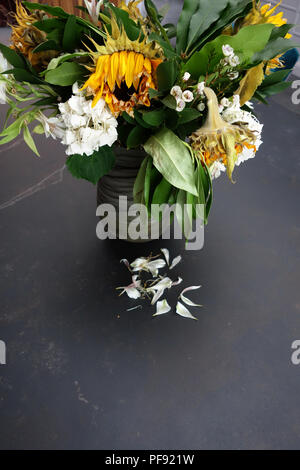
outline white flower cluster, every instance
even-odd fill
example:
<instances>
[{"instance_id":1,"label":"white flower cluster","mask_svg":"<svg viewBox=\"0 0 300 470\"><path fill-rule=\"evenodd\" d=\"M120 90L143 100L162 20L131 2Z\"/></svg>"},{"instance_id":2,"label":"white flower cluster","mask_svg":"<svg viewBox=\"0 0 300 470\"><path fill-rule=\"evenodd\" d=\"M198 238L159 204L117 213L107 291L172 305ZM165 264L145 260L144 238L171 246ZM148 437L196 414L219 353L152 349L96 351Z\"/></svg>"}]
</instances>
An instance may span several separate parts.
<instances>
[{"instance_id":1,"label":"white flower cluster","mask_svg":"<svg viewBox=\"0 0 300 470\"><path fill-rule=\"evenodd\" d=\"M190 103L194 100L194 96L192 91L188 90L183 91L180 86L177 86L177 85L172 88L170 93L176 100L177 106L175 111L182 112L185 107L186 107L186 103Z\"/></svg>"},{"instance_id":2,"label":"white flower cluster","mask_svg":"<svg viewBox=\"0 0 300 470\"><path fill-rule=\"evenodd\" d=\"M220 111L223 119L230 124L239 124L246 127L255 134L256 138L251 144L255 146L255 149L244 146L243 151L238 156L236 164L238 166L242 163L250 159L254 158L262 143L261 137L263 126L252 113L242 110L240 106L240 99L239 95L233 95L232 101L224 97L220 104ZM210 172L213 179L217 178L222 174L220 173L227 171L225 166L221 161L216 161L210 168ZM252 103L247 103L248 107L252 107Z\"/></svg>"},{"instance_id":3,"label":"white flower cluster","mask_svg":"<svg viewBox=\"0 0 300 470\"><path fill-rule=\"evenodd\" d=\"M1 52L0 53L0 104L4 104L7 102L6 89L6 82L5 78L7 78L7 75L2 75L2 73L10 69L11 68L8 62L5 58Z\"/></svg>"},{"instance_id":4,"label":"white flower cluster","mask_svg":"<svg viewBox=\"0 0 300 470\"><path fill-rule=\"evenodd\" d=\"M63 144L67 146L66 154L69 155L77 154L90 156L101 147L107 145L111 147L118 137L117 128L118 124L103 99L99 100L95 107L92 107L92 100L87 99L82 91L80 91L77 83L73 85L73 96L65 103L59 104L59 108L60 114L55 118L48 119L43 117L42 121L46 135L61 139Z\"/></svg>"},{"instance_id":5,"label":"white flower cluster","mask_svg":"<svg viewBox=\"0 0 300 470\"><path fill-rule=\"evenodd\" d=\"M225 65L229 65L233 68L237 67L240 63L240 61L239 57L235 54L234 50L231 46L227 44L222 46L222 50L225 57L221 62ZM236 71L232 71L228 73L228 77L232 80L234 80L239 77L239 73Z\"/></svg>"}]
</instances>

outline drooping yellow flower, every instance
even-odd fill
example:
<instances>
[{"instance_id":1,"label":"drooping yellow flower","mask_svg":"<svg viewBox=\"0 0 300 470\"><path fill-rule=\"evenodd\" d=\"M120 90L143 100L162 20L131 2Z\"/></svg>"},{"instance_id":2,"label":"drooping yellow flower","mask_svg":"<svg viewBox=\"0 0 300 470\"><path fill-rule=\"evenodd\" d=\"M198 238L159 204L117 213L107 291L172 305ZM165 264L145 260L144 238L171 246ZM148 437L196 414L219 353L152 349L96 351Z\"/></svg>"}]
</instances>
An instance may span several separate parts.
<instances>
[{"instance_id":1,"label":"drooping yellow flower","mask_svg":"<svg viewBox=\"0 0 300 470\"><path fill-rule=\"evenodd\" d=\"M105 42L105 46L100 46L93 41L96 48L96 52L91 52L95 64L91 70L93 73L86 82L83 88L94 95L93 106L103 97L110 108L113 114L117 117L120 113L125 111L132 116L133 108L139 105L150 107L149 88L156 89L156 70L158 66L163 60L161 56L161 48L154 42L147 42L147 37L143 40L130 41L124 29L120 30L114 17L112 17L111 25L112 29L111 36L107 31L107 38Z\"/></svg>"},{"instance_id":2,"label":"drooping yellow flower","mask_svg":"<svg viewBox=\"0 0 300 470\"><path fill-rule=\"evenodd\" d=\"M224 121L220 114L218 100L214 91L210 88L205 88L204 92L208 100L207 104L208 108L208 113L206 121L202 127L191 136L191 145L196 155L204 161L209 168L215 161L219 161L226 166L228 176L232 182L232 174L239 154L246 148L256 150L253 144L255 137L254 133L242 125L230 124Z\"/></svg>"},{"instance_id":3,"label":"drooping yellow flower","mask_svg":"<svg viewBox=\"0 0 300 470\"><path fill-rule=\"evenodd\" d=\"M40 44L46 40L46 33L36 28L33 24L43 18L43 13L36 11L32 13L28 13L19 0L16 1L16 12L15 17L17 25L11 26L12 30L11 40L12 48L17 51L22 53L27 58L33 67L37 67L48 64L51 59L58 54L54 51L48 51L37 53L33 53L34 49Z\"/></svg>"}]
</instances>

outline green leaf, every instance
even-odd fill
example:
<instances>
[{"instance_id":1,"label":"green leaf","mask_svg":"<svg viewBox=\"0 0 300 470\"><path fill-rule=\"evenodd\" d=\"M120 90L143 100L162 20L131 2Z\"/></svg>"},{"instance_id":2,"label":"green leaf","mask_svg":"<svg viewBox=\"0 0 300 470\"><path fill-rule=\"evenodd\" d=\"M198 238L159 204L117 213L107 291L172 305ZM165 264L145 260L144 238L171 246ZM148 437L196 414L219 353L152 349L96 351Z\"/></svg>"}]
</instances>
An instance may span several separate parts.
<instances>
[{"instance_id":1,"label":"green leaf","mask_svg":"<svg viewBox=\"0 0 300 470\"><path fill-rule=\"evenodd\" d=\"M163 49L165 57L168 59L178 58L179 57L178 55L171 45L168 43L160 36L156 33L151 33L149 36L149 41L156 41Z\"/></svg>"},{"instance_id":2,"label":"green leaf","mask_svg":"<svg viewBox=\"0 0 300 470\"><path fill-rule=\"evenodd\" d=\"M175 60L170 60L162 63L158 66L157 71L157 75L158 85L159 91L169 91L173 86L176 80L178 73L178 66Z\"/></svg>"},{"instance_id":3,"label":"green leaf","mask_svg":"<svg viewBox=\"0 0 300 470\"><path fill-rule=\"evenodd\" d=\"M107 146L103 146L96 152L92 156L82 155L73 155L68 158L66 162L68 168L72 175L77 178L81 178L86 180L96 185L100 179L105 175L108 174L113 167L115 163L115 156L114 152L111 148Z\"/></svg>"},{"instance_id":4,"label":"green leaf","mask_svg":"<svg viewBox=\"0 0 300 470\"><path fill-rule=\"evenodd\" d=\"M35 53L42 52L50 50L59 51L61 51L61 47L58 45L56 41L52 40L48 40L40 44L35 48L33 52Z\"/></svg>"},{"instance_id":5,"label":"green leaf","mask_svg":"<svg viewBox=\"0 0 300 470\"><path fill-rule=\"evenodd\" d=\"M228 0L200 0L198 9L191 19L188 36L188 44L187 48L189 48L193 43L197 41L200 37L212 24L218 20L221 15L221 12L226 8L228 4Z\"/></svg>"},{"instance_id":6,"label":"green leaf","mask_svg":"<svg viewBox=\"0 0 300 470\"><path fill-rule=\"evenodd\" d=\"M66 62L57 67L55 70L51 70L46 73L45 77L45 81L53 85L65 86L69 86L73 85L77 81L83 81L84 77L87 72L85 68L74 62Z\"/></svg>"},{"instance_id":7,"label":"green leaf","mask_svg":"<svg viewBox=\"0 0 300 470\"><path fill-rule=\"evenodd\" d=\"M24 140L30 149L38 156L40 156L34 141L30 133L28 126L25 125L23 131Z\"/></svg>"},{"instance_id":8,"label":"green leaf","mask_svg":"<svg viewBox=\"0 0 300 470\"><path fill-rule=\"evenodd\" d=\"M116 7L110 3L108 3L108 7L112 10L118 20L120 26L123 26L129 39L132 41L136 41L138 38L143 39L144 35L142 34L141 30L137 25L130 17L128 13L126 11Z\"/></svg>"},{"instance_id":9,"label":"green leaf","mask_svg":"<svg viewBox=\"0 0 300 470\"><path fill-rule=\"evenodd\" d=\"M283 81L287 78L290 73L291 73L292 69L283 69L285 70L280 70L273 72L269 75L267 75L262 83L260 88L262 88L270 86Z\"/></svg>"},{"instance_id":10,"label":"green leaf","mask_svg":"<svg viewBox=\"0 0 300 470\"><path fill-rule=\"evenodd\" d=\"M33 84L45 84L43 83L45 82L35 75L34 75L29 71L22 68L15 68L10 71L10 73L14 76L17 81L21 82L25 82Z\"/></svg>"},{"instance_id":11,"label":"green leaf","mask_svg":"<svg viewBox=\"0 0 300 470\"><path fill-rule=\"evenodd\" d=\"M74 58L87 57L91 54L83 52L82 52L78 52L74 53L68 53L58 57L51 60L46 71L45 70L45 74L47 71L56 69L61 63L68 61Z\"/></svg>"},{"instance_id":12,"label":"green leaf","mask_svg":"<svg viewBox=\"0 0 300 470\"><path fill-rule=\"evenodd\" d=\"M193 108L186 108L181 112L179 114L179 125L181 125L187 123L196 119L200 118L202 115L200 112Z\"/></svg>"},{"instance_id":13,"label":"green leaf","mask_svg":"<svg viewBox=\"0 0 300 470\"><path fill-rule=\"evenodd\" d=\"M44 4L43 5L38 3L32 3L28 1L23 1L23 5L30 10L40 10L50 14L51 15L55 17L66 18L68 18L69 14L65 12L62 8L58 7L55 7Z\"/></svg>"},{"instance_id":14,"label":"green leaf","mask_svg":"<svg viewBox=\"0 0 300 470\"><path fill-rule=\"evenodd\" d=\"M76 18L74 15L70 15L67 21L65 26L63 38L63 43L62 43L64 51L72 52L76 46L77 40L77 29Z\"/></svg>"},{"instance_id":15,"label":"green leaf","mask_svg":"<svg viewBox=\"0 0 300 470\"><path fill-rule=\"evenodd\" d=\"M17 52L10 48L2 44L0 44L0 51L9 63L12 66L16 68L24 69L26 65L25 61L24 60Z\"/></svg>"},{"instance_id":16,"label":"green leaf","mask_svg":"<svg viewBox=\"0 0 300 470\"><path fill-rule=\"evenodd\" d=\"M147 112L143 113L143 120L148 124L151 126L156 127L158 127L164 122L165 118L165 112L163 109L159 109L161 110Z\"/></svg>"},{"instance_id":17,"label":"green leaf","mask_svg":"<svg viewBox=\"0 0 300 470\"><path fill-rule=\"evenodd\" d=\"M167 203L168 203L173 187L165 178L162 178L161 182L159 184L156 188L152 199L152 205L156 205L154 204L161 205Z\"/></svg>"},{"instance_id":18,"label":"green leaf","mask_svg":"<svg viewBox=\"0 0 300 470\"><path fill-rule=\"evenodd\" d=\"M49 33L54 29L59 29L63 30L65 26L65 22L57 19L55 18L52 18L48 19L43 19L45 20L35 22L33 25L34 26L38 29L47 33Z\"/></svg>"},{"instance_id":19,"label":"green leaf","mask_svg":"<svg viewBox=\"0 0 300 470\"><path fill-rule=\"evenodd\" d=\"M163 99L162 98L162 103L167 107L172 110L176 110L177 106L177 103L175 97L171 96L173 95L168 95L168 96Z\"/></svg>"},{"instance_id":20,"label":"green leaf","mask_svg":"<svg viewBox=\"0 0 300 470\"><path fill-rule=\"evenodd\" d=\"M295 28L295 25L293 24L285 24L281 26L274 28L271 35L270 40L274 40L278 38L279 37L285 38L285 37L294 26Z\"/></svg>"},{"instance_id":21,"label":"green leaf","mask_svg":"<svg viewBox=\"0 0 300 470\"><path fill-rule=\"evenodd\" d=\"M194 53L190 60L185 65L184 70L189 72L196 81L200 77L198 76L214 72L217 65L223 57L222 46L228 44L233 47L236 53L240 58L242 64L244 65L250 63L251 59L255 53L261 51L265 47L269 40L273 27L271 24L264 24L260 25L252 25L242 28L236 35L232 36L223 35L219 36L214 40L208 43L198 52Z\"/></svg>"},{"instance_id":22,"label":"green leaf","mask_svg":"<svg viewBox=\"0 0 300 470\"><path fill-rule=\"evenodd\" d=\"M135 125L136 124L135 119L130 116L127 112L123 112L122 115L122 116L126 122L130 123L128 124L132 124Z\"/></svg>"},{"instance_id":23,"label":"green leaf","mask_svg":"<svg viewBox=\"0 0 300 470\"><path fill-rule=\"evenodd\" d=\"M128 136L127 141L127 148L129 149L137 147L143 144L147 138L148 134L146 129L140 126L138 126L133 129L132 130Z\"/></svg>"},{"instance_id":24,"label":"green leaf","mask_svg":"<svg viewBox=\"0 0 300 470\"><path fill-rule=\"evenodd\" d=\"M186 49L188 34L189 29L192 17L196 12L198 8L198 0L184 0L184 4L177 26L177 31L176 50L178 54L183 53Z\"/></svg>"},{"instance_id":25,"label":"green leaf","mask_svg":"<svg viewBox=\"0 0 300 470\"><path fill-rule=\"evenodd\" d=\"M145 175L144 186L144 199L146 207L149 208L150 189L151 185L152 165L152 159L150 158L147 163Z\"/></svg>"},{"instance_id":26,"label":"green leaf","mask_svg":"<svg viewBox=\"0 0 300 470\"><path fill-rule=\"evenodd\" d=\"M145 204L144 195L145 177L149 159L151 162L151 158L152 157L148 156L143 160L134 185L133 192L134 202L137 204Z\"/></svg>"},{"instance_id":27,"label":"green leaf","mask_svg":"<svg viewBox=\"0 0 300 470\"><path fill-rule=\"evenodd\" d=\"M149 96L150 100L159 96L160 96L161 93L157 90L150 88L149 89Z\"/></svg>"},{"instance_id":28,"label":"green leaf","mask_svg":"<svg viewBox=\"0 0 300 470\"><path fill-rule=\"evenodd\" d=\"M291 49L300 47L300 44L294 42L290 40L279 37L279 38L269 42L264 48L256 52L252 57L252 63L259 63L263 61L268 61L278 55L281 55Z\"/></svg>"},{"instance_id":29,"label":"green leaf","mask_svg":"<svg viewBox=\"0 0 300 470\"><path fill-rule=\"evenodd\" d=\"M207 41L212 39L222 33L225 27L232 25L235 20L246 15L250 10L252 6L252 0L228 0L228 5L226 9L222 11L222 15L219 17L218 21L211 25L208 29L199 39L193 46L193 50L197 50Z\"/></svg>"},{"instance_id":30,"label":"green leaf","mask_svg":"<svg viewBox=\"0 0 300 470\"><path fill-rule=\"evenodd\" d=\"M195 195L198 195L194 180L194 167L190 152L185 143L180 140L171 130L165 128L156 134L150 137L144 146L145 151L152 156L154 165L157 169L169 183L178 188L190 192Z\"/></svg>"},{"instance_id":31,"label":"green leaf","mask_svg":"<svg viewBox=\"0 0 300 470\"><path fill-rule=\"evenodd\" d=\"M134 112L134 117L136 121L140 126L145 128L146 129L150 129L152 126L146 123L143 119L143 115L135 109Z\"/></svg>"},{"instance_id":32,"label":"green leaf","mask_svg":"<svg viewBox=\"0 0 300 470\"><path fill-rule=\"evenodd\" d=\"M278 94L282 92L290 87L292 82L282 82L272 85L262 88L259 88L258 91L264 96L271 96L275 94Z\"/></svg>"}]
</instances>

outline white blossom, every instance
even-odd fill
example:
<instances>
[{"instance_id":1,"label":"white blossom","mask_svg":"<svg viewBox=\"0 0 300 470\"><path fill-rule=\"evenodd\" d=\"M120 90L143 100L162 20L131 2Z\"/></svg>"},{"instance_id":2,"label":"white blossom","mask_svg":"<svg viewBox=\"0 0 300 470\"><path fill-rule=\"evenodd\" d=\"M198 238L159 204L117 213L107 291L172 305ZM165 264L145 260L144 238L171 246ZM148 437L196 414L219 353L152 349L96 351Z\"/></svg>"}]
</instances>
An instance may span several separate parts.
<instances>
[{"instance_id":1,"label":"white blossom","mask_svg":"<svg viewBox=\"0 0 300 470\"><path fill-rule=\"evenodd\" d=\"M2 75L2 73L10 69L10 65L6 59L0 51L0 99L0 104L4 104L7 102L6 87L6 81L5 79L9 77L6 75Z\"/></svg>"},{"instance_id":2,"label":"white blossom","mask_svg":"<svg viewBox=\"0 0 300 470\"><path fill-rule=\"evenodd\" d=\"M220 177L222 172L226 172L226 168L224 164L219 161L215 161L209 168L209 169L211 176L212 179L216 179Z\"/></svg>"},{"instance_id":3,"label":"white blossom","mask_svg":"<svg viewBox=\"0 0 300 470\"><path fill-rule=\"evenodd\" d=\"M90 156L101 147L107 145L111 147L118 137L117 129L118 123L107 106L103 98L99 100L96 106L92 107L92 100L87 98L80 90L76 82L73 87L73 96L67 102L59 104L60 115L58 117L65 129L64 135L61 138L63 144L67 146L66 154L69 155L77 154Z\"/></svg>"},{"instance_id":4,"label":"white blossom","mask_svg":"<svg viewBox=\"0 0 300 470\"><path fill-rule=\"evenodd\" d=\"M228 45L223 45L222 48L223 53L225 57L229 57L233 55L234 54L234 50L231 46L227 44Z\"/></svg>"},{"instance_id":5,"label":"white blossom","mask_svg":"<svg viewBox=\"0 0 300 470\"><path fill-rule=\"evenodd\" d=\"M228 100L225 96L221 101L220 104L225 108L229 107L230 105L230 103L229 98Z\"/></svg>"},{"instance_id":6,"label":"white blossom","mask_svg":"<svg viewBox=\"0 0 300 470\"><path fill-rule=\"evenodd\" d=\"M236 72L230 72L228 73L228 77L230 80L234 80L238 78L239 76L239 72L235 71Z\"/></svg>"},{"instance_id":7,"label":"white blossom","mask_svg":"<svg viewBox=\"0 0 300 470\"><path fill-rule=\"evenodd\" d=\"M197 87L196 91L197 89L197 94L202 95L204 94L205 84L205 82L202 82L198 83Z\"/></svg>"},{"instance_id":8,"label":"white blossom","mask_svg":"<svg viewBox=\"0 0 300 470\"><path fill-rule=\"evenodd\" d=\"M181 99L182 97L182 93L183 93L181 88L180 87L176 85L177 86L175 86L171 89L170 94L176 98L177 99Z\"/></svg>"},{"instance_id":9,"label":"white blossom","mask_svg":"<svg viewBox=\"0 0 300 470\"><path fill-rule=\"evenodd\" d=\"M90 0L85 0L85 4L92 21L95 25L98 25L99 19L100 9L103 3L103 0L94 0L88 1Z\"/></svg>"},{"instance_id":10,"label":"white blossom","mask_svg":"<svg viewBox=\"0 0 300 470\"><path fill-rule=\"evenodd\" d=\"M166 262L162 259L152 260L148 258L145 258L141 257L143 258L138 258L130 265L133 271L134 272L138 272L143 271L150 272L153 276L157 276L158 274L159 269L163 268L166 266Z\"/></svg>"},{"instance_id":11,"label":"white blossom","mask_svg":"<svg viewBox=\"0 0 300 470\"><path fill-rule=\"evenodd\" d=\"M190 79L191 75L190 73L186 72L185 72L183 76L183 81L186 82Z\"/></svg>"},{"instance_id":12,"label":"white blossom","mask_svg":"<svg viewBox=\"0 0 300 470\"><path fill-rule=\"evenodd\" d=\"M231 67L235 67L239 65L240 64L240 60L238 56L236 55L232 56L231 55L228 59L228 61Z\"/></svg>"},{"instance_id":13,"label":"white blossom","mask_svg":"<svg viewBox=\"0 0 300 470\"><path fill-rule=\"evenodd\" d=\"M66 128L64 124L61 119L57 117L53 117L49 118L42 113L41 112L37 119L42 123L44 130L46 138L51 137L56 140L56 138L60 139L60 140L64 138L66 132Z\"/></svg>"},{"instance_id":14,"label":"white blossom","mask_svg":"<svg viewBox=\"0 0 300 470\"><path fill-rule=\"evenodd\" d=\"M141 291L140 293L141 286L141 282L136 275L132 277L132 282L129 286L116 288L118 289L122 289L121 295L125 293L131 298L134 299L140 298L141 296Z\"/></svg>"},{"instance_id":15,"label":"white blossom","mask_svg":"<svg viewBox=\"0 0 300 470\"><path fill-rule=\"evenodd\" d=\"M185 101L181 99L179 99L177 100L177 104L176 111L178 112L182 112L186 105Z\"/></svg>"},{"instance_id":16,"label":"white blossom","mask_svg":"<svg viewBox=\"0 0 300 470\"><path fill-rule=\"evenodd\" d=\"M192 92L188 90L187 90L185 91L184 91L182 95L182 99L187 103L189 103L193 101L194 100L194 96Z\"/></svg>"}]
</instances>

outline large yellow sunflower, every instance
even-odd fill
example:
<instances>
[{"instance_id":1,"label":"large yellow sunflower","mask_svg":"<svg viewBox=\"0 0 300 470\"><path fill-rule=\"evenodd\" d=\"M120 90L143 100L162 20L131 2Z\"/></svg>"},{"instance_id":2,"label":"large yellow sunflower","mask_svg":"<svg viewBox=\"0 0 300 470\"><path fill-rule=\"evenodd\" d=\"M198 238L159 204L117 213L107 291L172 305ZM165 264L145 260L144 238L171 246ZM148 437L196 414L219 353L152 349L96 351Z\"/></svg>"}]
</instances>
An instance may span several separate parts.
<instances>
[{"instance_id":1,"label":"large yellow sunflower","mask_svg":"<svg viewBox=\"0 0 300 470\"><path fill-rule=\"evenodd\" d=\"M16 11L15 18L18 25L11 26L12 30L11 40L12 48L17 51L22 53L26 57L27 57L32 66L37 67L48 64L51 59L57 55L57 53L53 51L49 51L37 53L32 52L37 46L46 40L46 34L32 25L43 18L43 13L39 11L36 11L32 13L28 13L19 0L16 0Z\"/></svg>"},{"instance_id":2,"label":"large yellow sunflower","mask_svg":"<svg viewBox=\"0 0 300 470\"><path fill-rule=\"evenodd\" d=\"M107 38L105 42L105 46L100 46L93 41L96 48L96 52L91 52L94 61L94 65L90 70L93 72L83 87L94 95L93 106L103 97L110 108L113 114L117 117L120 113L125 111L132 116L133 108L139 105L150 107L149 90L151 88L156 89L156 70L159 64L163 62L161 48L154 42L147 42L147 38L141 40L131 41L128 37L124 29L120 30L114 17L112 17L111 25L112 29L111 36L107 31Z\"/></svg>"}]
</instances>

